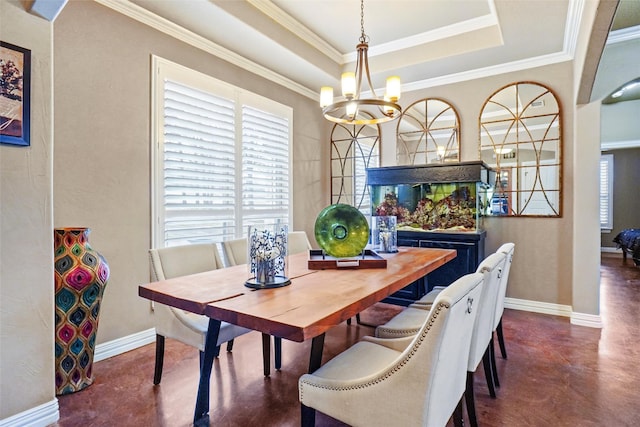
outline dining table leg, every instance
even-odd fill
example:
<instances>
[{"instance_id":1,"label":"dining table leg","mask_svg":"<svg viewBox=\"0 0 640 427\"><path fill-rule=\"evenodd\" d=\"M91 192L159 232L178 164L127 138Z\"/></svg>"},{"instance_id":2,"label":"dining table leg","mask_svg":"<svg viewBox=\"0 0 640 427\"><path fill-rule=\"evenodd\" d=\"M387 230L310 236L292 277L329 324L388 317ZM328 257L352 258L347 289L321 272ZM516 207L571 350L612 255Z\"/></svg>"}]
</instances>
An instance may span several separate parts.
<instances>
[{"instance_id":1,"label":"dining table leg","mask_svg":"<svg viewBox=\"0 0 640 427\"><path fill-rule=\"evenodd\" d=\"M219 335L221 321L210 318L205 343L205 348L200 369L200 375L193 424L196 427L209 427L209 422L210 378L212 370L213 361L215 357L215 352Z\"/></svg>"},{"instance_id":2,"label":"dining table leg","mask_svg":"<svg viewBox=\"0 0 640 427\"><path fill-rule=\"evenodd\" d=\"M312 339L309 367L309 373L312 373L321 367L322 355L324 343L325 333L317 336ZM301 404L301 427L309 427L315 425L315 418L316 410Z\"/></svg>"},{"instance_id":3,"label":"dining table leg","mask_svg":"<svg viewBox=\"0 0 640 427\"><path fill-rule=\"evenodd\" d=\"M311 350L309 366L309 373L312 373L321 367L322 355L324 343L325 333L317 336L312 339L312 343Z\"/></svg>"}]
</instances>

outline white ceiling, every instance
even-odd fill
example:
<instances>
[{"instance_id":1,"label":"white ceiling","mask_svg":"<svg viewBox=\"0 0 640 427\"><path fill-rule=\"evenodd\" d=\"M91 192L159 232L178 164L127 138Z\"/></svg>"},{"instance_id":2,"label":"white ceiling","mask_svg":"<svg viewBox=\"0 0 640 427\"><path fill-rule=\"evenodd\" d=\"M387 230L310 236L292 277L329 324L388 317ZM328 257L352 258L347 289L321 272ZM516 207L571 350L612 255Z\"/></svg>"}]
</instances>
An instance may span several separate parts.
<instances>
[{"instance_id":1,"label":"white ceiling","mask_svg":"<svg viewBox=\"0 0 640 427\"><path fill-rule=\"evenodd\" d=\"M366 0L364 6L364 29L369 38L369 60L375 89L381 88L388 75L400 75L404 91L572 59L582 0ZM317 97L320 87L326 85L339 86L339 75L344 70L353 71L356 45L360 36L360 0L132 0L128 1L98 0L102 4L121 10L148 23L152 22L170 32L181 32L208 50L228 54L227 60L242 62L244 66L310 97Z\"/></svg>"}]
</instances>

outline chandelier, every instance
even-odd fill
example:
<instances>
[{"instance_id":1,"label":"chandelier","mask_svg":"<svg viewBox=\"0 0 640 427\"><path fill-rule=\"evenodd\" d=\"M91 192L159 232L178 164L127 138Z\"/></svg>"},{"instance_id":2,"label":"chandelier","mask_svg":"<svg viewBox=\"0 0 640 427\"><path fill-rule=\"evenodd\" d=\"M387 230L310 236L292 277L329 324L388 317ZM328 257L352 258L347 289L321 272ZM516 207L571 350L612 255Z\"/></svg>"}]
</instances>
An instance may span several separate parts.
<instances>
[{"instance_id":1,"label":"chandelier","mask_svg":"<svg viewBox=\"0 0 640 427\"><path fill-rule=\"evenodd\" d=\"M401 108L397 103L400 97L401 87L399 76L388 77L386 83L386 92L383 100L378 98L371 82L368 60L368 43L369 39L364 30L364 0L361 0L361 34L357 47L357 58L355 72L346 72L342 74L341 81L343 100L334 101L333 88L328 86L321 87L320 103L324 117L329 121L346 124L377 124L393 120L399 117L401 113ZM363 76L366 78L372 97L363 99L360 97L362 88Z\"/></svg>"}]
</instances>

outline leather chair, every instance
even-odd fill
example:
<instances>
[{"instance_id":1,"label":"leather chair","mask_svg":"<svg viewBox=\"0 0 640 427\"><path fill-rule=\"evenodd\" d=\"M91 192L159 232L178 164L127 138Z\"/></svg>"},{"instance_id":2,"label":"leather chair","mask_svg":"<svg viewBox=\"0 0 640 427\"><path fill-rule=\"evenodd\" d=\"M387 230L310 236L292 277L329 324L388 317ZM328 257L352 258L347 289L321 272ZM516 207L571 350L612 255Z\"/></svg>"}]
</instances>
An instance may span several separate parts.
<instances>
[{"instance_id":1,"label":"leather chair","mask_svg":"<svg viewBox=\"0 0 640 427\"><path fill-rule=\"evenodd\" d=\"M190 345L199 349L201 362L204 353L205 343L209 320L206 316L195 314L162 304L154 303L154 315L156 334L156 356L155 363L154 384L159 384L162 376L165 338L175 339L185 344ZM195 244L149 250L152 280L159 281L176 277L208 271L223 267L217 248L215 244ZM252 330L227 323L222 321L215 356L219 355L220 345L227 342L227 352L232 350L234 338Z\"/></svg>"},{"instance_id":2,"label":"leather chair","mask_svg":"<svg viewBox=\"0 0 640 427\"><path fill-rule=\"evenodd\" d=\"M248 254L247 239L244 238L239 239L224 241L222 245L227 266L233 266L247 263L248 259ZM288 233L288 254L294 254L308 251L312 248L305 231L293 231Z\"/></svg>"},{"instance_id":3,"label":"leather chair","mask_svg":"<svg viewBox=\"0 0 640 427\"><path fill-rule=\"evenodd\" d=\"M478 426L475 410L474 387L474 373L481 362L483 362L485 377L491 398L496 397L491 359L491 348L493 332L493 322L500 284L506 258L504 253L494 253L485 258L478 267L477 271L483 274L485 286L479 304L478 314L472 337L467 370L467 383L465 395L470 424L473 427Z\"/></svg>"},{"instance_id":4,"label":"leather chair","mask_svg":"<svg viewBox=\"0 0 640 427\"><path fill-rule=\"evenodd\" d=\"M502 326L502 318L504 311L504 306L510 270L515 249L515 244L510 242L502 245L496 252L500 253L504 253L506 257L498 294L494 319L492 339L490 345L492 368L495 386L500 386L497 370L494 345L493 336L497 336L502 358L507 360L507 355Z\"/></svg>"},{"instance_id":5,"label":"leather chair","mask_svg":"<svg viewBox=\"0 0 640 427\"><path fill-rule=\"evenodd\" d=\"M472 273L457 280L438 296L418 333L414 336L395 339L384 339L367 337L331 360L312 374L305 374L299 380L299 397L302 407L302 426L314 425L316 409L351 426L444 426L452 415L456 426L462 426L462 399L465 389L465 374L471 341L484 279L482 274Z\"/></svg>"},{"instance_id":6,"label":"leather chair","mask_svg":"<svg viewBox=\"0 0 640 427\"><path fill-rule=\"evenodd\" d=\"M486 379L491 397L495 398L494 376L491 356L493 325L498 296L501 286L501 278L506 258L504 253L494 253L481 262L476 271L484 275L484 287L478 308L479 312L472 339L467 370L467 390L465 394L471 426L477 426L477 421L475 413L475 403L473 387L473 375L482 360ZM376 328L376 337L389 338L411 335L420 327L420 319L426 317L433 304L423 301L423 303L412 304L385 324ZM447 288L430 292L429 296L435 302L441 293L445 292Z\"/></svg>"}]
</instances>

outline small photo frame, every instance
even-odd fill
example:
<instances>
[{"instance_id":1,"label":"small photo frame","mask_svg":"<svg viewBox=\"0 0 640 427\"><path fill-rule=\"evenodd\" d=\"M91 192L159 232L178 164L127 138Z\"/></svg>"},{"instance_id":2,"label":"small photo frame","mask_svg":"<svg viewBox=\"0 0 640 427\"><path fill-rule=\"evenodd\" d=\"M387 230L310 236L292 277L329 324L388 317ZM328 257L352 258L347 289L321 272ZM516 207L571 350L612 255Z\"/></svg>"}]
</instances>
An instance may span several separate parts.
<instances>
[{"instance_id":1,"label":"small photo frame","mask_svg":"<svg viewBox=\"0 0 640 427\"><path fill-rule=\"evenodd\" d=\"M0 143L12 145L25 146L30 146L30 94L31 72L31 51L5 42L0 40Z\"/></svg>"}]
</instances>

